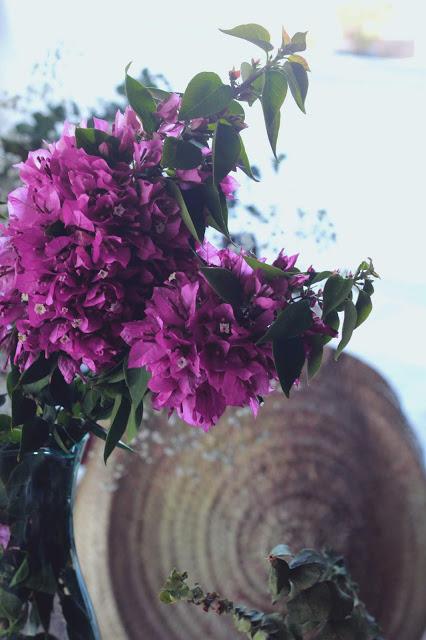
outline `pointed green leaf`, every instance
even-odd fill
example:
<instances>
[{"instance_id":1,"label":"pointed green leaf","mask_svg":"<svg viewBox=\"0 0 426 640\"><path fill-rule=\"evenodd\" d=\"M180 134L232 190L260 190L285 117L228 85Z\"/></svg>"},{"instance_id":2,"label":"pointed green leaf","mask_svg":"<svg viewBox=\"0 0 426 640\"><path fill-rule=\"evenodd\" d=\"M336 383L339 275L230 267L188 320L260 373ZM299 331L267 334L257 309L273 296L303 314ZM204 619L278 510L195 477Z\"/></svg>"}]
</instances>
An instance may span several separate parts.
<instances>
[{"instance_id":1,"label":"pointed green leaf","mask_svg":"<svg viewBox=\"0 0 426 640\"><path fill-rule=\"evenodd\" d=\"M127 72L129 65L126 67L125 84L126 94L130 105L139 117L142 123L144 129L147 133L151 133L155 131L158 123L155 116L156 108L156 104L151 92L138 81L129 75Z\"/></svg>"},{"instance_id":2,"label":"pointed green leaf","mask_svg":"<svg viewBox=\"0 0 426 640\"><path fill-rule=\"evenodd\" d=\"M364 283L363 290L368 294L371 296L374 292L374 288L373 284L371 280L366 279Z\"/></svg>"},{"instance_id":3,"label":"pointed green leaf","mask_svg":"<svg viewBox=\"0 0 426 640\"><path fill-rule=\"evenodd\" d=\"M136 368L128 368L127 364L124 364L124 373L127 386L129 390L133 405L136 407L141 403L147 390L149 381L151 376L149 372L144 367Z\"/></svg>"},{"instance_id":4,"label":"pointed green leaf","mask_svg":"<svg viewBox=\"0 0 426 640\"><path fill-rule=\"evenodd\" d=\"M356 327L360 326L368 317L372 310L372 305L371 296L363 290L359 290L358 296L356 304L357 318Z\"/></svg>"},{"instance_id":5,"label":"pointed green leaf","mask_svg":"<svg viewBox=\"0 0 426 640\"><path fill-rule=\"evenodd\" d=\"M310 342L310 346L311 348L307 360L308 361L307 370L309 379L313 378L319 370L321 366L323 356L323 352L324 342L323 336L316 335L311 337Z\"/></svg>"},{"instance_id":6,"label":"pointed green leaf","mask_svg":"<svg viewBox=\"0 0 426 640\"><path fill-rule=\"evenodd\" d=\"M219 267L202 267L200 270L204 275L206 279L218 296L222 298L225 302L235 306L241 304L242 300L242 289L240 280L236 275L227 269Z\"/></svg>"},{"instance_id":7,"label":"pointed green leaf","mask_svg":"<svg viewBox=\"0 0 426 640\"><path fill-rule=\"evenodd\" d=\"M29 569L28 558L26 555L15 573L9 585L11 588L15 587L25 581L29 574Z\"/></svg>"},{"instance_id":8,"label":"pointed green leaf","mask_svg":"<svg viewBox=\"0 0 426 640\"><path fill-rule=\"evenodd\" d=\"M190 142L171 137L167 137L164 142L161 163L163 167L179 169L191 169L197 167L201 164L203 159L201 149Z\"/></svg>"},{"instance_id":9,"label":"pointed green leaf","mask_svg":"<svg viewBox=\"0 0 426 640\"><path fill-rule=\"evenodd\" d=\"M282 72L275 69L270 69L265 72L265 80L261 100L265 123L268 136L274 155L276 156L276 146L280 123L280 110L286 96L287 90L287 82L286 78Z\"/></svg>"},{"instance_id":10,"label":"pointed green leaf","mask_svg":"<svg viewBox=\"0 0 426 640\"><path fill-rule=\"evenodd\" d=\"M329 313L337 308L340 304L344 302L351 292L353 286L353 282L352 278L344 278L339 275L332 275L327 281L324 287L323 296L323 318L325 318Z\"/></svg>"},{"instance_id":11,"label":"pointed green leaf","mask_svg":"<svg viewBox=\"0 0 426 640\"><path fill-rule=\"evenodd\" d=\"M296 103L303 113L306 113L305 108L305 101L309 83L307 71L301 64L293 62L287 61L284 65L283 70L287 78L289 87L293 97Z\"/></svg>"},{"instance_id":12,"label":"pointed green leaf","mask_svg":"<svg viewBox=\"0 0 426 640\"><path fill-rule=\"evenodd\" d=\"M329 326L336 331L339 331L340 321L339 315L336 310L330 312L325 316L323 316L323 321ZM323 336L323 341L324 345L331 341L333 339L332 336L327 336Z\"/></svg>"},{"instance_id":13,"label":"pointed green leaf","mask_svg":"<svg viewBox=\"0 0 426 640\"><path fill-rule=\"evenodd\" d=\"M106 441L107 435L107 431L94 421L90 421L87 423L87 427L90 432L104 441ZM117 444L118 448L134 453L134 449L125 443L120 440Z\"/></svg>"},{"instance_id":14,"label":"pointed green leaf","mask_svg":"<svg viewBox=\"0 0 426 640\"><path fill-rule=\"evenodd\" d=\"M25 397L19 389L15 389L12 394L11 400L12 414L12 427L19 426L31 420L35 416L37 407L36 403L32 399Z\"/></svg>"},{"instance_id":15,"label":"pointed green leaf","mask_svg":"<svg viewBox=\"0 0 426 640\"><path fill-rule=\"evenodd\" d=\"M324 271L316 273L315 274L309 282L310 285L312 285L322 281L328 278L333 275L333 271Z\"/></svg>"},{"instance_id":16,"label":"pointed green leaf","mask_svg":"<svg viewBox=\"0 0 426 640\"><path fill-rule=\"evenodd\" d=\"M291 41L284 46L283 53L287 54L291 54L302 51L306 50L306 38L307 32L296 32L291 39Z\"/></svg>"},{"instance_id":17,"label":"pointed green leaf","mask_svg":"<svg viewBox=\"0 0 426 640\"><path fill-rule=\"evenodd\" d=\"M146 88L152 96L153 98L159 102L162 102L166 100L172 95L171 92L160 89L156 87L147 86Z\"/></svg>"},{"instance_id":18,"label":"pointed green leaf","mask_svg":"<svg viewBox=\"0 0 426 640\"><path fill-rule=\"evenodd\" d=\"M351 300L347 300L345 304L344 313L344 318L342 330L342 337L337 347L335 354L336 361L345 347L346 347L350 340L353 332L357 324L357 311L355 306Z\"/></svg>"},{"instance_id":19,"label":"pointed green leaf","mask_svg":"<svg viewBox=\"0 0 426 640\"><path fill-rule=\"evenodd\" d=\"M267 52L272 50L273 46L270 41L270 34L265 28L257 24L252 23L240 25L228 30L220 29L222 33L246 40L258 46Z\"/></svg>"},{"instance_id":20,"label":"pointed green leaf","mask_svg":"<svg viewBox=\"0 0 426 640\"><path fill-rule=\"evenodd\" d=\"M118 148L118 139L110 135L103 131L93 128L86 128L76 127L75 131L75 135L77 148L82 148L90 155L99 155L99 146L103 143L109 144L114 149Z\"/></svg>"},{"instance_id":21,"label":"pointed green leaf","mask_svg":"<svg viewBox=\"0 0 426 640\"><path fill-rule=\"evenodd\" d=\"M267 280L271 280L277 277L284 277L291 278L301 271L294 269L285 271L273 265L268 264L259 260L253 256L245 255L243 258L252 269L260 269L263 273Z\"/></svg>"},{"instance_id":22,"label":"pointed green leaf","mask_svg":"<svg viewBox=\"0 0 426 640\"><path fill-rule=\"evenodd\" d=\"M232 100L229 104L227 108L226 116L227 118L230 116L237 117L244 121L245 117L245 113L244 109L240 103L236 100Z\"/></svg>"},{"instance_id":23,"label":"pointed green leaf","mask_svg":"<svg viewBox=\"0 0 426 640\"><path fill-rule=\"evenodd\" d=\"M228 85L224 85L218 75L212 72L202 72L193 77L187 87L184 93L179 114L179 120L189 120L194 118L205 117L217 114L224 110L230 103L233 98L232 88Z\"/></svg>"},{"instance_id":24,"label":"pointed green leaf","mask_svg":"<svg viewBox=\"0 0 426 640\"><path fill-rule=\"evenodd\" d=\"M302 338L298 337L288 338L279 337L274 339L273 344L273 352L275 365L282 389L287 397L289 397L290 391L295 381L300 377L305 360L305 352Z\"/></svg>"},{"instance_id":25,"label":"pointed green leaf","mask_svg":"<svg viewBox=\"0 0 426 640\"><path fill-rule=\"evenodd\" d=\"M28 452L34 452L47 443L50 431L50 426L48 422L37 416L26 422L22 426L20 448L18 459L21 460L23 455Z\"/></svg>"},{"instance_id":26,"label":"pointed green leaf","mask_svg":"<svg viewBox=\"0 0 426 640\"><path fill-rule=\"evenodd\" d=\"M233 126L222 121L218 121L216 127L213 139L212 150L213 172L213 181L217 184L221 182L236 165L240 156L241 146L239 135Z\"/></svg>"},{"instance_id":27,"label":"pointed green leaf","mask_svg":"<svg viewBox=\"0 0 426 640\"><path fill-rule=\"evenodd\" d=\"M238 161L238 165L241 170L250 178L257 182L259 181L254 175L247 155L243 141L239 133L240 143L240 153Z\"/></svg>"},{"instance_id":28,"label":"pointed green leaf","mask_svg":"<svg viewBox=\"0 0 426 640\"><path fill-rule=\"evenodd\" d=\"M205 200L205 204L211 215L215 223L216 227L220 232L229 237L229 231L227 225L227 213L223 209L220 194L220 186L219 188L210 181L203 186Z\"/></svg>"},{"instance_id":29,"label":"pointed green leaf","mask_svg":"<svg viewBox=\"0 0 426 640\"><path fill-rule=\"evenodd\" d=\"M12 423L11 416L10 416L6 414L0 414L0 432L6 431L10 431L12 427Z\"/></svg>"},{"instance_id":30,"label":"pointed green leaf","mask_svg":"<svg viewBox=\"0 0 426 640\"><path fill-rule=\"evenodd\" d=\"M171 196L175 198L176 201L180 208L181 215L184 222L191 234L197 242L201 242L195 226L187 207L183 198L181 191L179 187L175 182L171 180L167 180L167 188Z\"/></svg>"},{"instance_id":31,"label":"pointed green leaf","mask_svg":"<svg viewBox=\"0 0 426 640\"><path fill-rule=\"evenodd\" d=\"M242 62L240 67L241 79L244 82L248 80L249 78L254 72L253 66L249 63L246 62Z\"/></svg>"},{"instance_id":32,"label":"pointed green leaf","mask_svg":"<svg viewBox=\"0 0 426 640\"><path fill-rule=\"evenodd\" d=\"M107 434L104 451L104 459L105 463L125 432L131 409L131 400L125 396L118 398L119 405Z\"/></svg>"},{"instance_id":33,"label":"pointed green leaf","mask_svg":"<svg viewBox=\"0 0 426 640\"><path fill-rule=\"evenodd\" d=\"M309 300L305 299L297 302L292 302L279 314L277 318L262 337L256 343L260 345L277 338L292 338L300 335L311 327L313 323L312 313Z\"/></svg>"}]
</instances>

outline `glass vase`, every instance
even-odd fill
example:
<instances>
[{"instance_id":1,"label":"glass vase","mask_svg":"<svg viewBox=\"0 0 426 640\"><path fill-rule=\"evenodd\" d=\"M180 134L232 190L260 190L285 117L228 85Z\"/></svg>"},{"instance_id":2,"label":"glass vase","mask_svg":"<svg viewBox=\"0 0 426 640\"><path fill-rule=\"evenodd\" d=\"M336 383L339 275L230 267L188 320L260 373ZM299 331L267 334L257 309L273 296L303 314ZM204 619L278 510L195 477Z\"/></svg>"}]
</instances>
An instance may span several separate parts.
<instances>
[{"instance_id":1,"label":"glass vase","mask_svg":"<svg viewBox=\"0 0 426 640\"><path fill-rule=\"evenodd\" d=\"M72 512L77 473L85 443L84 439L68 452L53 447L26 454L18 462L18 450L7 448L0 449L0 638L18 639L31 638L66 640L99 640L100 636L96 620L81 573L76 553L73 530Z\"/></svg>"}]
</instances>

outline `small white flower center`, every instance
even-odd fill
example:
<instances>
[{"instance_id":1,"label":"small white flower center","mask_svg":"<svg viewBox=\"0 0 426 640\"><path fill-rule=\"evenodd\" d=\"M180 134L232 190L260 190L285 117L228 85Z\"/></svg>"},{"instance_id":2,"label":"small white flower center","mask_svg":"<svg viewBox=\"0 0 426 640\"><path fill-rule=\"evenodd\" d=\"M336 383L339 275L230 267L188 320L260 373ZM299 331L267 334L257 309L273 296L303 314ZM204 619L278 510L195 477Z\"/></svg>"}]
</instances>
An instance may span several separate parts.
<instances>
[{"instance_id":1,"label":"small white flower center","mask_svg":"<svg viewBox=\"0 0 426 640\"><path fill-rule=\"evenodd\" d=\"M34 307L34 310L37 315L43 315L45 314L47 310L44 304L40 303L36 303Z\"/></svg>"},{"instance_id":2,"label":"small white flower center","mask_svg":"<svg viewBox=\"0 0 426 640\"><path fill-rule=\"evenodd\" d=\"M108 272L106 270L102 269L101 269L98 274L100 278L104 279L108 276Z\"/></svg>"},{"instance_id":3,"label":"small white flower center","mask_svg":"<svg viewBox=\"0 0 426 640\"><path fill-rule=\"evenodd\" d=\"M28 339L27 338L26 334L22 333L18 333L18 340L23 343L24 342Z\"/></svg>"},{"instance_id":4,"label":"small white flower center","mask_svg":"<svg viewBox=\"0 0 426 640\"><path fill-rule=\"evenodd\" d=\"M178 359L177 364L180 370L187 366L188 362L186 358L182 356Z\"/></svg>"},{"instance_id":5,"label":"small white flower center","mask_svg":"<svg viewBox=\"0 0 426 640\"><path fill-rule=\"evenodd\" d=\"M72 324L71 322L73 328L78 328L81 324L81 319L76 318L72 320Z\"/></svg>"},{"instance_id":6,"label":"small white flower center","mask_svg":"<svg viewBox=\"0 0 426 640\"><path fill-rule=\"evenodd\" d=\"M219 324L219 329L220 333L227 334L229 335L231 332L230 323L225 321L221 321Z\"/></svg>"},{"instance_id":7,"label":"small white flower center","mask_svg":"<svg viewBox=\"0 0 426 640\"><path fill-rule=\"evenodd\" d=\"M123 205L119 204L120 205L115 206L113 210L113 215L117 216L118 217L122 217L125 211L125 209Z\"/></svg>"},{"instance_id":8,"label":"small white flower center","mask_svg":"<svg viewBox=\"0 0 426 640\"><path fill-rule=\"evenodd\" d=\"M28 294L26 293L22 293L21 296L21 301L24 302L28 302L29 298Z\"/></svg>"}]
</instances>

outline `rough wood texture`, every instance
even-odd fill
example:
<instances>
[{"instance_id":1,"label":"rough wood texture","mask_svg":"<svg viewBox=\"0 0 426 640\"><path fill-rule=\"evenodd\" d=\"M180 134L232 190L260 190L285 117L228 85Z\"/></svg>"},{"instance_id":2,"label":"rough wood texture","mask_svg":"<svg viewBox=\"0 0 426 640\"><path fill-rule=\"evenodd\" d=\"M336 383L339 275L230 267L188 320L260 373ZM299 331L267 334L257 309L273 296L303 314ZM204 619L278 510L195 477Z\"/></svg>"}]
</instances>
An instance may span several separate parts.
<instances>
[{"instance_id":1,"label":"rough wood texture","mask_svg":"<svg viewBox=\"0 0 426 640\"><path fill-rule=\"evenodd\" d=\"M290 402L278 393L268 398L256 422L246 410L231 411L208 435L177 422L170 424L161 416L149 416L138 443L139 456L118 452L106 469L95 450L80 489L76 517L80 558L100 620L103 640L186 640L208 638L214 640L240 638L228 621L189 606L166 607L158 602L158 592L171 567L188 570L194 580L235 600L266 610L270 605L265 585L265 554L279 541L297 549L301 546L330 546L344 553L366 603L383 625L387 640L419 640L426 625L426 481L419 451L391 389L371 368L345 355L337 365L328 361L315 382L294 394Z\"/></svg>"}]
</instances>

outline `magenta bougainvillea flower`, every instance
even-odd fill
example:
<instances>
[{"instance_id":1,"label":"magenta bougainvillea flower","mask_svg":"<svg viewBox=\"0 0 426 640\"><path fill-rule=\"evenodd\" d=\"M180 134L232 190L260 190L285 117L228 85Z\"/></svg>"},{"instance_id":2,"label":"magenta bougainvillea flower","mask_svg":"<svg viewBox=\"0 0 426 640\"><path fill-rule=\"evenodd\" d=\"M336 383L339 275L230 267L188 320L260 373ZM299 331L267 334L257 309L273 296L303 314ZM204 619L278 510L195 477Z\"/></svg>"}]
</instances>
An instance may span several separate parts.
<instances>
[{"instance_id":1,"label":"magenta bougainvillea flower","mask_svg":"<svg viewBox=\"0 0 426 640\"><path fill-rule=\"evenodd\" d=\"M213 290L201 271L189 275L181 272L173 274L163 286L155 288L152 298L147 302L145 320L126 324L121 336L131 345L129 367L145 366L151 372L149 387L153 394L153 406L158 409L167 408L170 413L174 411L188 423L207 429L217 422L227 406L249 406L255 415L262 397L272 390L271 384L277 377L270 343L260 345L256 344L274 320L278 312L287 306L295 289L300 286L299 277L277 279L267 282L262 271L252 269L241 255L227 249L218 251L206 243L199 250L200 257L210 265L227 269L237 277L242 292L238 306L225 303ZM276 263L293 267L298 256L288 258L281 254ZM317 331L328 333L329 327L317 325Z\"/></svg>"},{"instance_id":2,"label":"magenta bougainvillea flower","mask_svg":"<svg viewBox=\"0 0 426 640\"><path fill-rule=\"evenodd\" d=\"M157 108L161 126L151 139L141 139L142 125L131 108L117 115L112 128L104 121L94 118L95 129L111 134L117 141L116 155L112 157L111 145L104 142L99 147L101 155L91 155L77 146L73 127L67 125L60 140L46 149L30 153L26 162L20 165L20 175L24 185L9 195L10 219L1 236L1 279L0 320L3 349L7 350L13 325L17 330L18 343L14 362L22 369L28 368L42 353L47 357L56 352L59 356L58 364L66 380L71 381L83 365L96 373L115 363L125 346L120 334L125 322L143 317L145 304L155 286L162 284L172 272L194 269L194 259L188 243L190 235L182 219L177 201L166 191L166 181L159 168L165 136L178 136L184 126L176 120L180 98L173 94ZM184 188L190 182L202 183L209 175L208 169L181 172L181 183ZM231 197L236 187L231 178L223 180L226 194Z\"/></svg>"},{"instance_id":3,"label":"magenta bougainvillea flower","mask_svg":"<svg viewBox=\"0 0 426 640\"><path fill-rule=\"evenodd\" d=\"M270 279L262 268L249 266L244 255L227 249L217 250L197 237L181 210L204 185L212 186L212 149L207 145L191 149L197 156L197 166L175 168L171 174L182 199L169 186L170 173L162 167L166 140L171 154L175 152L186 126L189 131L206 131L210 121L204 117L184 122L179 121L180 97L173 93L156 107L156 130L147 134L132 107L117 113L114 124L94 118L95 141L85 146L79 143L80 130L67 124L59 141L31 154L19 167L23 185L9 195L9 221L0 235L0 338L3 349L23 372L42 355L48 360L53 355L68 384L82 371L100 374L124 360L130 348L128 368L146 367L151 376L149 384L154 408L174 411L187 422L206 429L217 422L227 406L249 406L256 415L261 398L270 392L277 374L271 341L258 343L280 312L299 298L307 297L312 321L302 337L305 353L310 354L312 333L335 334L321 319L316 296L306 285L311 275L294 269L297 257L280 253L273 266L290 273ZM214 267L231 272L240 299L229 301L213 288L201 267ZM217 186L227 200L232 199L239 183L228 172ZM207 218L204 204L196 215Z\"/></svg>"}]
</instances>

